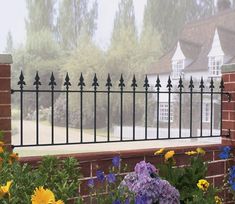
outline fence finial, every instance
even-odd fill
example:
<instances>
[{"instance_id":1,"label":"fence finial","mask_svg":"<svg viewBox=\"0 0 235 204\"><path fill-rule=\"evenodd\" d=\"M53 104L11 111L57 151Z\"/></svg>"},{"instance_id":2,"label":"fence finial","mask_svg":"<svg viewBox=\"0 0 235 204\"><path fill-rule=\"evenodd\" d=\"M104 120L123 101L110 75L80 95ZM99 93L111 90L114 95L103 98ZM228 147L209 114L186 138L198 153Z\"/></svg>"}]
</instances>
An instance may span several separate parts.
<instances>
[{"instance_id":1,"label":"fence finial","mask_svg":"<svg viewBox=\"0 0 235 204\"><path fill-rule=\"evenodd\" d=\"M214 82L212 77L210 83L209 89L210 87L211 91L215 88L214 86Z\"/></svg>"},{"instance_id":2,"label":"fence finial","mask_svg":"<svg viewBox=\"0 0 235 204\"><path fill-rule=\"evenodd\" d=\"M99 85L98 82L98 80L96 74L96 72L93 79L92 87L93 85L94 89L95 91Z\"/></svg>"},{"instance_id":3,"label":"fence finial","mask_svg":"<svg viewBox=\"0 0 235 204\"><path fill-rule=\"evenodd\" d=\"M64 86L66 86L66 89L69 89L69 86L71 86L70 79L68 73L68 71L65 78Z\"/></svg>"},{"instance_id":4,"label":"fence finial","mask_svg":"<svg viewBox=\"0 0 235 204\"><path fill-rule=\"evenodd\" d=\"M120 82L118 86L120 87L121 91L123 91L123 87L125 87L124 78L123 80L123 76L122 73L119 81Z\"/></svg>"},{"instance_id":5,"label":"fence finial","mask_svg":"<svg viewBox=\"0 0 235 204\"><path fill-rule=\"evenodd\" d=\"M169 75L167 86L168 90L170 91L172 87L172 82L170 77Z\"/></svg>"},{"instance_id":6,"label":"fence finial","mask_svg":"<svg viewBox=\"0 0 235 204\"><path fill-rule=\"evenodd\" d=\"M145 87L146 92L150 86L148 82L148 78L147 75L146 75L143 87Z\"/></svg>"},{"instance_id":7,"label":"fence finial","mask_svg":"<svg viewBox=\"0 0 235 204\"><path fill-rule=\"evenodd\" d=\"M157 87L158 92L159 91L161 86L159 76L158 74L155 87Z\"/></svg>"},{"instance_id":8,"label":"fence finial","mask_svg":"<svg viewBox=\"0 0 235 204\"><path fill-rule=\"evenodd\" d=\"M23 86L27 84L25 83L24 78L23 72L21 69L21 74L20 74L18 83L16 84L20 85L20 89L23 89Z\"/></svg>"},{"instance_id":9,"label":"fence finial","mask_svg":"<svg viewBox=\"0 0 235 204\"><path fill-rule=\"evenodd\" d=\"M194 87L192 76L190 78L189 87L191 91Z\"/></svg>"},{"instance_id":10,"label":"fence finial","mask_svg":"<svg viewBox=\"0 0 235 204\"><path fill-rule=\"evenodd\" d=\"M182 77L180 76L178 88L180 89L181 92L183 87L184 88L183 84Z\"/></svg>"},{"instance_id":11,"label":"fence finial","mask_svg":"<svg viewBox=\"0 0 235 204\"><path fill-rule=\"evenodd\" d=\"M50 79L50 81L48 85L51 86L51 89L55 89L54 88L57 84L56 85L55 78L53 72L52 73Z\"/></svg>"},{"instance_id":12,"label":"fence finial","mask_svg":"<svg viewBox=\"0 0 235 204\"><path fill-rule=\"evenodd\" d=\"M219 88L221 89L222 92L224 88L224 81L222 77L221 80Z\"/></svg>"},{"instance_id":13,"label":"fence finial","mask_svg":"<svg viewBox=\"0 0 235 204\"><path fill-rule=\"evenodd\" d=\"M38 72L37 70L35 78L35 82L32 84L36 86L36 89L38 89L41 84L40 79Z\"/></svg>"},{"instance_id":14,"label":"fence finial","mask_svg":"<svg viewBox=\"0 0 235 204\"><path fill-rule=\"evenodd\" d=\"M81 91L83 88L84 85L85 87L84 79L82 73L81 73L79 81L78 86L80 86Z\"/></svg>"},{"instance_id":15,"label":"fence finial","mask_svg":"<svg viewBox=\"0 0 235 204\"><path fill-rule=\"evenodd\" d=\"M201 77L201 79L199 87L202 91L204 87L205 89L203 77Z\"/></svg>"},{"instance_id":16,"label":"fence finial","mask_svg":"<svg viewBox=\"0 0 235 204\"><path fill-rule=\"evenodd\" d=\"M107 81L106 85L105 85L108 89L109 92L110 90L110 89L112 86L110 74L108 74Z\"/></svg>"},{"instance_id":17,"label":"fence finial","mask_svg":"<svg viewBox=\"0 0 235 204\"><path fill-rule=\"evenodd\" d=\"M133 87L134 92L135 91L137 86L137 82L135 77L135 73L133 76L131 87Z\"/></svg>"}]
</instances>

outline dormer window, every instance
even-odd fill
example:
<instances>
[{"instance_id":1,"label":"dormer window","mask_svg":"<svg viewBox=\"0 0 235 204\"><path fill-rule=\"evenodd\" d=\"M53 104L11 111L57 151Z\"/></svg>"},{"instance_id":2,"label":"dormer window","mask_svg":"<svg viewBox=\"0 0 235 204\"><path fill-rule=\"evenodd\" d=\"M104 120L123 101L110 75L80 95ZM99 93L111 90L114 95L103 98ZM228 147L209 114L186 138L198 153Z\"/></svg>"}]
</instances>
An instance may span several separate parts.
<instances>
[{"instance_id":1,"label":"dormer window","mask_svg":"<svg viewBox=\"0 0 235 204\"><path fill-rule=\"evenodd\" d=\"M221 67L223 64L223 56L218 56L214 57L209 57L209 72L210 76L221 76Z\"/></svg>"},{"instance_id":2,"label":"dormer window","mask_svg":"<svg viewBox=\"0 0 235 204\"><path fill-rule=\"evenodd\" d=\"M177 47L175 52L172 58L172 79L178 79L182 74L185 67L185 59L186 59L184 54L181 48L180 43L179 41L177 44Z\"/></svg>"},{"instance_id":3,"label":"dormer window","mask_svg":"<svg viewBox=\"0 0 235 204\"><path fill-rule=\"evenodd\" d=\"M173 61L172 64L172 72L173 70L172 74L172 78L174 79L176 79L180 78L181 74L182 75L184 68L184 60L175 60L177 61Z\"/></svg>"},{"instance_id":4,"label":"dormer window","mask_svg":"<svg viewBox=\"0 0 235 204\"><path fill-rule=\"evenodd\" d=\"M211 49L208 55L208 60L209 74L212 78L213 77L221 76L221 66L223 65L224 61L224 57L225 55L220 42L219 34L217 29L216 28L213 40Z\"/></svg>"}]
</instances>

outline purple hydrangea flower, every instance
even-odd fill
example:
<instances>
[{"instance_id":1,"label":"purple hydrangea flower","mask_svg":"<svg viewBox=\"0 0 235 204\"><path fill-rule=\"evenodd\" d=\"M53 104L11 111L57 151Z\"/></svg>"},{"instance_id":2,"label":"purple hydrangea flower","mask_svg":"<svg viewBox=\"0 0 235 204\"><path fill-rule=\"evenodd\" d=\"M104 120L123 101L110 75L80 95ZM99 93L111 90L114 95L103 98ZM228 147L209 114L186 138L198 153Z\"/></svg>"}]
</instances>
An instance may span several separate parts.
<instances>
[{"instance_id":1,"label":"purple hydrangea flower","mask_svg":"<svg viewBox=\"0 0 235 204\"><path fill-rule=\"evenodd\" d=\"M157 174L158 172L156 168L152 164L148 163L144 162L146 161L142 161L138 163L137 163L135 167L135 173L139 176L146 176L144 175L150 176L152 174Z\"/></svg>"},{"instance_id":2,"label":"purple hydrangea flower","mask_svg":"<svg viewBox=\"0 0 235 204\"><path fill-rule=\"evenodd\" d=\"M155 203L164 204L178 204L180 203L179 198L180 196L178 190L172 186L171 186L169 182L165 180L163 180L157 176L158 171L154 166L149 163L143 161L136 164L135 171L126 175L120 185L120 189L124 191L126 193L125 189L127 188L129 192L130 192L135 195L135 204L151 204ZM154 177L151 175L153 174L157 175Z\"/></svg>"},{"instance_id":3,"label":"purple hydrangea flower","mask_svg":"<svg viewBox=\"0 0 235 204\"><path fill-rule=\"evenodd\" d=\"M103 182L105 180L105 176L103 171L101 170L97 170L96 173L97 179L101 182Z\"/></svg>"},{"instance_id":4,"label":"purple hydrangea flower","mask_svg":"<svg viewBox=\"0 0 235 204\"><path fill-rule=\"evenodd\" d=\"M121 162L120 156L115 156L114 158L113 156L112 163L114 167L119 167L120 166L120 162Z\"/></svg>"},{"instance_id":5,"label":"purple hydrangea flower","mask_svg":"<svg viewBox=\"0 0 235 204\"><path fill-rule=\"evenodd\" d=\"M93 188L94 186L94 179L89 179L87 183L88 187Z\"/></svg>"},{"instance_id":6,"label":"purple hydrangea flower","mask_svg":"<svg viewBox=\"0 0 235 204\"><path fill-rule=\"evenodd\" d=\"M110 173L107 175L107 179L108 183L114 183L116 181L116 177L114 173Z\"/></svg>"}]
</instances>

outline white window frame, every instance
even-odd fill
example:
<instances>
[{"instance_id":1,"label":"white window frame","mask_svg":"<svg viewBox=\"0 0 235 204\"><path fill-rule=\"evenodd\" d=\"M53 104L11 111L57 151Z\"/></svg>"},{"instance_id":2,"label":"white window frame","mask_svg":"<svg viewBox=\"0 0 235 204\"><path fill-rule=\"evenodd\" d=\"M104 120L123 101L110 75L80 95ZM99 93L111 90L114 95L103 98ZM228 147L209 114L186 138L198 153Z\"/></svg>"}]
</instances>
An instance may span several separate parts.
<instances>
[{"instance_id":1,"label":"white window frame","mask_svg":"<svg viewBox=\"0 0 235 204\"><path fill-rule=\"evenodd\" d=\"M185 60L183 59L181 60L174 60L172 63L172 72L173 70L172 74L172 78L175 79L179 79L183 72L185 64Z\"/></svg>"},{"instance_id":2,"label":"white window frame","mask_svg":"<svg viewBox=\"0 0 235 204\"><path fill-rule=\"evenodd\" d=\"M224 60L223 56L212 56L214 57L209 57L209 74L212 78L213 77L221 76L221 68L223 64L223 58Z\"/></svg>"},{"instance_id":3,"label":"white window frame","mask_svg":"<svg viewBox=\"0 0 235 204\"><path fill-rule=\"evenodd\" d=\"M168 122L168 116L169 104L166 102L163 102L159 103L159 121L162 122ZM173 105L171 102L170 106L171 104L170 109L171 109L170 116L170 122L173 122Z\"/></svg>"},{"instance_id":4,"label":"white window frame","mask_svg":"<svg viewBox=\"0 0 235 204\"><path fill-rule=\"evenodd\" d=\"M209 103L205 103L207 102L203 103L202 117L202 121L203 123L207 123L210 122L211 110L211 104Z\"/></svg>"}]
</instances>

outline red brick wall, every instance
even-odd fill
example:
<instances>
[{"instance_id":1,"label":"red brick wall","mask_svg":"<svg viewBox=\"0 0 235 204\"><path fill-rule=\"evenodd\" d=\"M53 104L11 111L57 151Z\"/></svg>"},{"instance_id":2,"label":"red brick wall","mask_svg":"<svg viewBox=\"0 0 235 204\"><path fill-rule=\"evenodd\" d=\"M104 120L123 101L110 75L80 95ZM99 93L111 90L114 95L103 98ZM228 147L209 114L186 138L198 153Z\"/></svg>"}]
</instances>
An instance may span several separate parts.
<instances>
[{"instance_id":1,"label":"red brick wall","mask_svg":"<svg viewBox=\"0 0 235 204\"><path fill-rule=\"evenodd\" d=\"M11 84L11 57L10 55L0 55L0 130L3 131L4 135L4 141L7 145L11 145Z\"/></svg>"},{"instance_id":2,"label":"red brick wall","mask_svg":"<svg viewBox=\"0 0 235 204\"><path fill-rule=\"evenodd\" d=\"M231 101L229 103L228 98L229 97L224 96L223 99L222 105L223 109L222 116L222 125L223 135L224 135L228 133L228 129L230 129L230 137L228 138L223 138L222 143L226 145L229 145L234 146L235 144L235 65L227 65L222 68L224 84L224 92L225 92L229 93L231 97Z\"/></svg>"},{"instance_id":3,"label":"red brick wall","mask_svg":"<svg viewBox=\"0 0 235 204\"><path fill-rule=\"evenodd\" d=\"M96 175L97 165L101 169L107 174L109 168L112 164L112 157L119 155L122 160L122 165L128 164L129 171L133 171L135 164L140 161L144 160L153 164L156 165L160 162L163 162L163 158L160 156L154 156L155 149L148 149L146 150L136 150L128 151L97 153L89 153L75 154L69 155L78 159L80 164L81 170L83 177L81 185L79 189L81 195L88 195L87 180ZM209 162L207 178L211 184L217 187L221 187L223 183L224 175L226 174L229 167L233 163L233 159L227 160L221 160L218 156L223 145L211 145L209 146L200 146L206 151L205 160ZM170 150L175 150L176 154L175 156L176 164L179 166L188 164L189 156L185 155L185 151L195 150L196 147L179 147L175 148L167 148ZM30 164L36 165L41 158L41 157L27 157L21 158L21 162L32 163ZM229 197L225 192L223 196L228 202ZM66 156L65 155L58 156L62 158ZM127 173L126 171L121 173Z\"/></svg>"}]
</instances>

